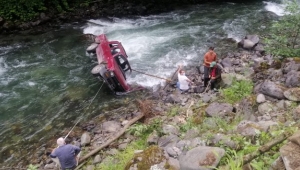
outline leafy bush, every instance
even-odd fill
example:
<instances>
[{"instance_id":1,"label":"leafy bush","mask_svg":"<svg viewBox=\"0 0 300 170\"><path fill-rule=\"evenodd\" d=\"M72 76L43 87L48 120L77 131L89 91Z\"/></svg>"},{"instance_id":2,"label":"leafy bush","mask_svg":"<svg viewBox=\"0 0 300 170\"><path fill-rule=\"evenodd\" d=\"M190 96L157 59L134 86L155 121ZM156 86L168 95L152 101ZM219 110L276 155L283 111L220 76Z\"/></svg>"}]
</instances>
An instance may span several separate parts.
<instances>
[{"instance_id":1,"label":"leafy bush","mask_svg":"<svg viewBox=\"0 0 300 170\"><path fill-rule=\"evenodd\" d=\"M1 1L0 10L0 16L5 19L7 20L14 21L18 20L21 21L29 21L39 16L39 13L42 12L51 11L51 13L61 13L67 11L69 11L76 7L81 7L83 3L86 7L91 1L92 0L83 0L85 1L77 0L54 0L50 1L42 0L3 0Z\"/></svg>"},{"instance_id":2,"label":"leafy bush","mask_svg":"<svg viewBox=\"0 0 300 170\"><path fill-rule=\"evenodd\" d=\"M299 2L296 1L298 0L293 0L291 1L286 3L286 6L285 11L288 13L285 15L279 20L273 23L270 29L270 33L268 38L265 39L267 52L276 56L287 57L299 57L300 51L300 6Z\"/></svg>"},{"instance_id":3,"label":"leafy bush","mask_svg":"<svg viewBox=\"0 0 300 170\"><path fill-rule=\"evenodd\" d=\"M232 104L238 101L239 101L245 97L249 96L252 92L253 88L253 83L250 81L246 80L242 80L240 81L233 81L233 83L231 87L221 90L223 96L225 101Z\"/></svg>"}]
</instances>

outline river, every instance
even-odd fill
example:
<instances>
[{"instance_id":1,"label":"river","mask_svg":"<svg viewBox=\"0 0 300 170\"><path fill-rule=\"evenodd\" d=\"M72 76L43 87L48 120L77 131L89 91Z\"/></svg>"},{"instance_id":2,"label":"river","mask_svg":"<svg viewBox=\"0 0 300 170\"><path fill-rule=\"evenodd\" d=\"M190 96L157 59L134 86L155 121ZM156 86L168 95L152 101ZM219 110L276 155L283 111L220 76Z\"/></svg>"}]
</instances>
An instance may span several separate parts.
<instances>
[{"instance_id":1,"label":"river","mask_svg":"<svg viewBox=\"0 0 300 170\"><path fill-rule=\"evenodd\" d=\"M39 147L50 138L57 137L62 134L62 128L71 129L77 120L82 117L86 120L100 113L106 108L116 106L124 97L115 97L105 85L100 90L99 94L94 98L102 83L92 76L90 71L96 64L95 56L89 56L84 52L90 43L82 38L82 34L89 33L97 35L105 33L109 40L118 40L122 43L128 55L132 68L161 77L168 77L175 71L178 64L189 65L198 65L209 46L215 46L215 50L220 56L226 52L236 48L236 43L248 34L259 34L265 31L271 19L269 10L280 17L283 13L282 5L268 1L257 1L249 3L224 3L199 5L166 13L144 17L126 18L110 18L89 20L85 23L68 23L59 28L46 33L35 35L15 35L1 36L0 49L0 141L1 145L0 152L0 165L5 166L25 165L29 164L33 154L32 150ZM152 90L165 83L163 80L133 72L128 78L129 84L139 84ZM129 93L126 97L131 97Z\"/></svg>"}]
</instances>

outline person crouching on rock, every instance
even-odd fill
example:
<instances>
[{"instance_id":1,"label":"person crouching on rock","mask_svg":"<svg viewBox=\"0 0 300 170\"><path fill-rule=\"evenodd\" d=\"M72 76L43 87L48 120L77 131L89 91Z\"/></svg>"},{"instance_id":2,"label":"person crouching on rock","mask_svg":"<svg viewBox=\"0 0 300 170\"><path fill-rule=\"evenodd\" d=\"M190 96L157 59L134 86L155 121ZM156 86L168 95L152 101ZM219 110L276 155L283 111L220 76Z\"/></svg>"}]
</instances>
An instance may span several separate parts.
<instances>
[{"instance_id":1,"label":"person crouching on rock","mask_svg":"<svg viewBox=\"0 0 300 170\"><path fill-rule=\"evenodd\" d=\"M76 156L78 155L81 150L80 148L74 145L68 144L66 144L64 139L62 138L58 138L57 140L58 148L54 149L50 155L51 158L55 158L57 157L61 166L62 170L73 170L76 168L77 164Z\"/></svg>"},{"instance_id":2,"label":"person crouching on rock","mask_svg":"<svg viewBox=\"0 0 300 170\"><path fill-rule=\"evenodd\" d=\"M177 86L180 90L182 92L187 92L189 89L189 84L192 83L193 83L190 79L186 77L185 72L182 68L182 67L180 64L178 71L178 79Z\"/></svg>"},{"instance_id":3,"label":"person crouching on rock","mask_svg":"<svg viewBox=\"0 0 300 170\"><path fill-rule=\"evenodd\" d=\"M221 79L221 74L222 70L214 60L212 63L211 61L210 67L210 71L209 69L210 75L209 73L210 83L210 87L212 91L216 92L219 91L215 88L217 81L218 83Z\"/></svg>"}]
</instances>

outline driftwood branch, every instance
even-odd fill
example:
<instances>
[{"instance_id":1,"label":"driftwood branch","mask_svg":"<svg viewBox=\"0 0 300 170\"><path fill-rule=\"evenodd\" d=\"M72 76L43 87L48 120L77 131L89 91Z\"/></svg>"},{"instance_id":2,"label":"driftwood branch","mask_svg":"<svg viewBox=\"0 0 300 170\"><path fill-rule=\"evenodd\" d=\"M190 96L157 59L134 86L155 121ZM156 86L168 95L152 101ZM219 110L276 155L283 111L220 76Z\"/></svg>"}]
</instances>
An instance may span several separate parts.
<instances>
[{"instance_id":1,"label":"driftwood branch","mask_svg":"<svg viewBox=\"0 0 300 170\"><path fill-rule=\"evenodd\" d=\"M282 134L275 139L265 144L259 148L258 149L258 150L254 152L244 156L243 159L242 165L245 165L249 163L254 159L261 155L270 150L275 146L285 141L288 137L294 135L286 132ZM227 170L229 167L227 165L219 167L219 169L223 170Z\"/></svg>"},{"instance_id":2,"label":"driftwood branch","mask_svg":"<svg viewBox=\"0 0 300 170\"><path fill-rule=\"evenodd\" d=\"M121 131L120 131L112 138L105 143L93 150L80 159L79 162L80 164L90 157L97 153L102 149L106 147L111 143L117 139L125 133L127 129L128 128L137 121L144 117L144 115L142 112L140 115L130 120L124 127ZM77 167L81 167L83 165L80 165Z\"/></svg>"},{"instance_id":3,"label":"driftwood branch","mask_svg":"<svg viewBox=\"0 0 300 170\"><path fill-rule=\"evenodd\" d=\"M269 142L262 146L256 151L247 155L244 156L243 161L243 165L245 165L251 162L251 161L259 156L264 153L268 151L273 147L285 141L288 137L292 135L293 134L288 133L284 133L282 134L277 138Z\"/></svg>"}]
</instances>

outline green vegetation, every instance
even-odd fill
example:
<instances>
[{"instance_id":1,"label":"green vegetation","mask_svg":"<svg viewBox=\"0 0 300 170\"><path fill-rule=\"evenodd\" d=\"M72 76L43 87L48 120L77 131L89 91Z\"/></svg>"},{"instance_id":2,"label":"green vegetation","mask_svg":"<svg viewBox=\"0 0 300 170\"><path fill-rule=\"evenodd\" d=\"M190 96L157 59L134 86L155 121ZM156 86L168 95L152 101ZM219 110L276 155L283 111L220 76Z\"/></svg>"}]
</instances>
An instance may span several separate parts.
<instances>
[{"instance_id":1,"label":"green vegetation","mask_svg":"<svg viewBox=\"0 0 300 170\"><path fill-rule=\"evenodd\" d=\"M137 137L142 137L151 133L155 130L157 130L161 129L162 121L163 120L158 119L154 119L152 123L148 124L142 124L138 123L133 125L129 128L128 128L127 132L128 132L133 135ZM161 131L158 131L158 133L161 133Z\"/></svg>"},{"instance_id":2,"label":"green vegetation","mask_svg":"<svg viewBox=\"0 0 300 170\"><path fill-rule=\"evenodd\" d=\"M91 0L86 0L82 1L78 0L70 1L72 0L54 0L50 1L42 0L4 0L1 2L0 11L0 16L7 20L14 21L29 21L38 17L39 13L43 12L60 13L68 11L70 11L74 8L78 8L82 6L87 6Z\"/></svg>"},{"instance_id":3,"label":"green vegetation","mask_svg":"<svg viewBox=\"0 0 300 170\"><path fill-rule=\"evenodd\" d=\"M297 0L294 0L286 2L286 6L285 10L287 11L287 14L283 16L277 21L273 23L270 29L270 31L269 38L266 38L266 42L267 48L266 47L267 52L274 55L278 57L299 57L300 51L300 5L298 1Z\"/></svg>"},{"instance_id":4,"label":"green vegetation","mask_svg":"<svg viewBox=\"0 0 300 170\"><path fill-rule=\"evenodd\" d=\"M221 90L222 94L224 98L224 101L232 104L239 101L245 97L249 96L252 92L253 88L253 84L251 81L245 80L238 81L234 80L232 85L231 86L231 87L224 89Z\"/></svg>"},{"instance_id":5,"label":"green vegetation","mask_svg":"<svg viewBox=\"0 0 300 170\"><path fill-rule=\"evenodd\" d=\"M38 166L30 164L27 169L28 170L37 170L38 168Z\"/></svg>"},{"instance_id":6,"label":"green vegetation","mask_svg":"<svg viewBox=\"0 0 300 170\"><path fill-rule=\"evenodd\" d=\"M124 168L129 161L133 158L135 149L136 150L142 150L146 148L146 136L144 136L138 140L133 142L128 145L124 151L119 152L115 155L113 157L111 156L107 158L106 157L106 161L100 164L96 167L96 169L107 170L111 170L124 169Z\"/></svg>"}]
</instances>

